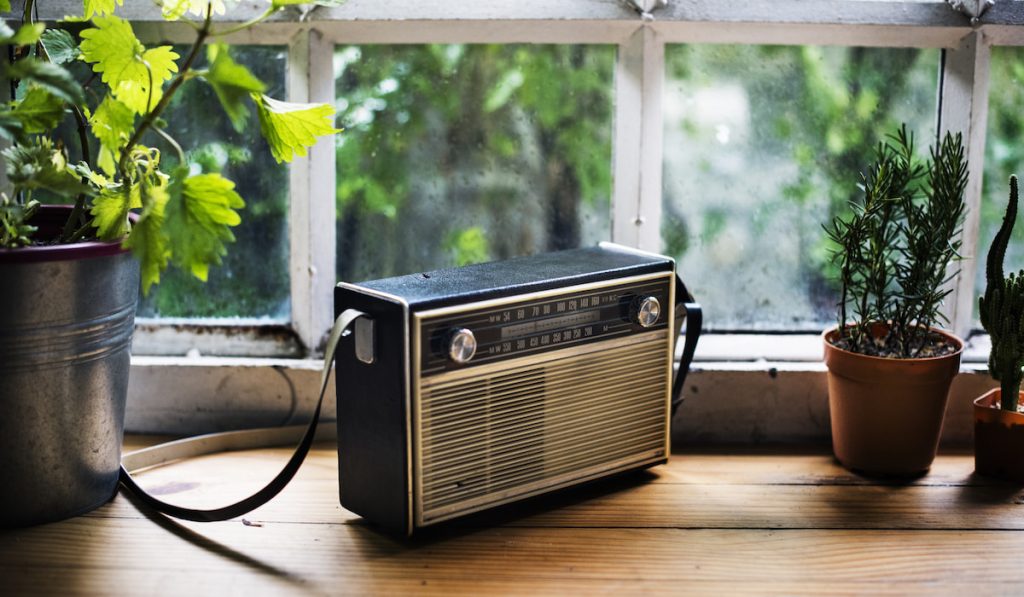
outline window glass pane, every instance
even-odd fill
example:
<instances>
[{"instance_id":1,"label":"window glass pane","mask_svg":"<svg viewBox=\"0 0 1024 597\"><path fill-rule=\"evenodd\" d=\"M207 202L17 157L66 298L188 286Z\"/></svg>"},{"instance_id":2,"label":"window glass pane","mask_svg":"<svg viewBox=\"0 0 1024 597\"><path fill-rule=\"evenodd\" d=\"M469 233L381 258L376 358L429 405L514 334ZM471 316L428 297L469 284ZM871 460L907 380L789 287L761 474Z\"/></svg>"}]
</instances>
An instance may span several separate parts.
<instances>
[{"instance_id":1,"label":"window glass pane","mask_svg":"<svg viewBox=\"0 0 1024 597\"><path fill-rule=\"evenodd\" d=\"M336 93L341 133L337 138L338 278L350 282L596 243L610 237L611 118L615 48L610 46L518 45L427 45L419 46L340 46L335 53Z\"/></svg>"},{"instance_id":2,"label":"window glass pane","mask_svg":"<svg viewBox=\"0 0 1024 597\"><path fill-rule=\"evenodd\" d=\"M209 85L193 80L183 87L165 114L168 132L181 144L195 172L219 172L236 183L236 189L246 202L240 225L233 229L237 240L230 244L222 265L211 267L208 282L204 284L186 272L167 270L159 285L140 304L138 315L145 317L220 318L225 317L288 319L290 310L288 266L288 165L276 163L260 134L258 119L253 109L242 132L235 132ZM286 48L274 46L236 46L231 49L234 59L246 66L267 85L267 95L285 100ZM176 151L166 143L159 143L165 167L177 161ZM183 55L187 48L179 47L178 52Z\"/></svg>"},{"instance_id":3,"label":"window glass pane","mask_svg":"<svg viewBox=\"0 0 1024 597\"><path fill-rule=\"evenodd\" d=\"M837 292L832 284L822 223L845 211L877 142L904 122L914 131L921 155L933 141L938 60L938 50L719 45L666 47L667 78L664 99L664 181L662 238L667 253L677 257L689 288L704 306L710 329L819 330L834 319Z\"/></svg>"},{"instance_id":4,"label":"window glass pane","mask_svg":"<svg viewBox=\"0 0 1024 597\"><path fill-rule=\"evenodd\" d=\"M976 293L980 296L985 291L985 264L988 250L1005 214L1009 195L1009 176L1013 174L1024 178L1024 115L1021 110L1024 105L1024 47L993 47L990 65L990 83L980 227L979 244L974 256L977 268L975 281ZM1004 261L1004 272L1008 274L1024 268L1024 226L1019 215ZM975 327L981 328L978 312L978 303L974 302Z\"/></svg>"}]
</instances>

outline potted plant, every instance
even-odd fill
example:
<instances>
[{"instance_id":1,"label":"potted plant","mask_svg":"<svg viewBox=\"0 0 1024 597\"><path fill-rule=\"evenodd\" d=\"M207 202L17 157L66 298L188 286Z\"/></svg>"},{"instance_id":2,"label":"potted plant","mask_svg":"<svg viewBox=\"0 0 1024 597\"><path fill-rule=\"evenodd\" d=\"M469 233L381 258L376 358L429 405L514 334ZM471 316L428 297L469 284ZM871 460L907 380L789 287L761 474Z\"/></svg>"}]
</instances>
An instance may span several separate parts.
<instances>
[{"instance_id":1,"label":"potted plant","mask_svg":"<svg viewBox=\"0 0 1024 597\"><path fill-rule=\"evenodd\" d=\"M165 130L161 116L183 84L208 84L213 88L227 118L238 129L247 126L249 110L254 108L270 151L279 162L303 155L319 136L334 134L332 106L321 104L289 104L264 95L265 85L232 57L228 47L214 41L298 3L293 0L269 0L263 16L243 24L217 26L212 14L225 8L220 0L165 0L159 3L166 19L188 21L197 33L188 51L181 56L170 46L146 46L136 37L130 23L113 14L115 2L84 1L84 28L77 35L33 22L34 0L25 0L21 24L16 30L0 21L0 43L9 59L0 66L12 89L10 101L0 105L0 134L10 146L2 152L7 184L0 195L0 451L0 526L18 526L60 519L87 511L107 501L116 490L129 364L129 350L139 286L147 293L170 264L205 280L209 266L219 264L245 204L231 181L217 173L197 171L177 142ZM84 63L91 75L81 82L71 72ZM65 120L74 125L70 140L57 134ZM39 205L44 194L68 206ZM159 141L174 149L169 157L153 146ZM10 0L0 0L0 11L11 11ZM68 147L77 147L78 160L70 159Z\"/></svg>"},{"instance_id":2,"label":"potted plant","mask_svg":"<svg viewBox=\"0 0 1024 597\"><path fill-rule=\"evenodd\" d=\"M949 265L959 257L960 236L965 210L963 196L967 178L967 167L960 135L945 135L923 164L915 157L913 139L904 126L877 147L875 161L862 176L862 195L848 219L836 217L825 231L835 246L831 256L839 272L841 295L838 305L838 325L823 332L824 358L827 368L833 448L836 458L847 468L871 474L918 475L929 469L937 448L950 385L959 368L962 340L935 327L944 318L939 308L948 292Z\"/></svg>"},{"instance_id":3,"label":"potted plant","mask_svg":"<svg viewBox=\"0 0 1024 597\"><path fill-rule=\"evenodd\" d=\"M989 374L1001 385L974 400L975 440L975 469L979 473L1024 484L1024 415L1020 410L1020 391L1024 361L1024 271L1004 277L1003 265L1005 254L1015 222L1018 206L1018 180L1014 175L1010 180L1010 196L1004 220L989 249L986 264L986 290L978 302L981 321L991 340L989 363Z\"/></svg>"}]
</instances>

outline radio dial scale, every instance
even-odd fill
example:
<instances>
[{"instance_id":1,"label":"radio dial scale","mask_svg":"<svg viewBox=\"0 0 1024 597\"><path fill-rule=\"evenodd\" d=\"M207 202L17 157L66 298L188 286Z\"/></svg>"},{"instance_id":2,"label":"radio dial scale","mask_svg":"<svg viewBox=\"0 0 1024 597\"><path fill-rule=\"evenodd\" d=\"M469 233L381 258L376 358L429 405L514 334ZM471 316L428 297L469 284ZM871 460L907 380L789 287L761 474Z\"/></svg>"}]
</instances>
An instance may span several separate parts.
<instances>
[{"instance_id":1,"label":"radio dial scale","mask_svg":"<svg viewBox=\"0 0 1024 597\"><path fill-rule=\"evenodd\" d=\"M599 341L642 331L654 331L668 326L667 318L661 316L660 304L668 304L668 284L664 281L648 281L593 291L577 292L551 298L521 302L454 316L437 318L424 322L421 373L426 375L460 367L477 365ZM467 345L471 337L475 344L475 351L469 352Z\"/></svg>"}]
</instances>

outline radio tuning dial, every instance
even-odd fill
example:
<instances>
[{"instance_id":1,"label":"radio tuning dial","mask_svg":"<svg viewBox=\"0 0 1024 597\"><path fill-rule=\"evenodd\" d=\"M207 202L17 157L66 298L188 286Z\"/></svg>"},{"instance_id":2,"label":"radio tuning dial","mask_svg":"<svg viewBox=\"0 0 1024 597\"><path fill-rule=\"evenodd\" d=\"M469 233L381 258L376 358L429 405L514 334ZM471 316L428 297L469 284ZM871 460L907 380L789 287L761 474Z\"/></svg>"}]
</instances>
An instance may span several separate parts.
<instances>
[{"instance_id":1,"label":"radio tuning dial","mask_svg":"<svg viewBox=\"0 0 1024 597\"><path fill-rule=\"evenodd\" d=\"M469 362L475 355L477 348L477 341L472 331L465 328L458 328L451 331L448 338L448 356L450 360L458 364L463 364Z\"/></svg>"},{"instance_id":2,"label":"radio tuning dial","mask_svg":"<svg viewBox=\"0 0 1024 597\"><path fill-rule=\"evenodd\" d=\"M661 306L659 301L656 297L650 296L645 297L639 297L634 303L632 311L633 315L632 319L643 328L648 328L654 326L660 318Z\"/></svg>"}]
</instances>

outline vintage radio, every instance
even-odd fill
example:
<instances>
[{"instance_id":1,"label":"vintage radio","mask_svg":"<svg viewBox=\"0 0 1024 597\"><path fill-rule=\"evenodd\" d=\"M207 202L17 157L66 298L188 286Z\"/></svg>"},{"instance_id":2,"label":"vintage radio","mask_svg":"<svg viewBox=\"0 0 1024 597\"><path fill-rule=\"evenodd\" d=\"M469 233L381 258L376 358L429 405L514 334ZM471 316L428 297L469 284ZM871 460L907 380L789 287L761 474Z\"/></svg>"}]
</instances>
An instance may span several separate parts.
<instances>
[{"instance_id":1,"label":"vintage radio","mask_svg":"<svg viewBox=\"0 0 1024 597\"><path fill-rule=\"evenodd\" d=\"M339 283L335 296L336 312L355 308L367 314L339 344L336 363L340 495L342 506L390 529L405 533L467 514L594 479L665 462L669 455L672 403L679 394L700 330L701 311L676 275L674 260L611 244L355 284ZM685 354L673 387L673 346L686 319Z\"/></svg>"}]
</instances>

